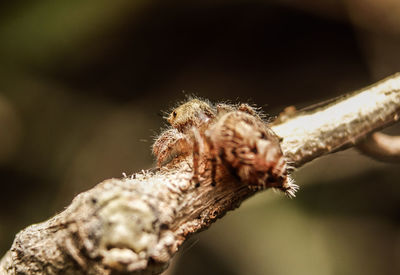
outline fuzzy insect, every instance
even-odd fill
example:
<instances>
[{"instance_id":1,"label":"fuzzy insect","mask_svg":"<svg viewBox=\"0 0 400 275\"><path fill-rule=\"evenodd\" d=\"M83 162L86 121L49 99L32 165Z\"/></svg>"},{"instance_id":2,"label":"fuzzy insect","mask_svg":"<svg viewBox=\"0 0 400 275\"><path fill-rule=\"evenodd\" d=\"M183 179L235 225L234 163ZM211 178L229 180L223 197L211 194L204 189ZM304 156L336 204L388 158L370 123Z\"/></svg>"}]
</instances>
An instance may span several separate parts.
<instances>
[{"instance_id":1,"label":"fuzzy insect","mask_svg":"<svg viewBox=\"0 0 400 275\"><path fill-rule=\"evenodd\" d=\"M288 174L288 167L280 147L278 138L261 118L262 116L253 108L246 104L237 105L219 104L214 106L210 103L197 99L192 99L173 110L167 119L171 126L158 137L153 146L153 152L157 159L158 166L163 166L179 156L193 156L193 180L198 187L208 169L211 173L212 186L216 184L217 172L217 166L224 166L230 174L253 189L263 189L273 187L282 190L290 197L294 197L298 188Z\"/></svg>"}]
</instances>

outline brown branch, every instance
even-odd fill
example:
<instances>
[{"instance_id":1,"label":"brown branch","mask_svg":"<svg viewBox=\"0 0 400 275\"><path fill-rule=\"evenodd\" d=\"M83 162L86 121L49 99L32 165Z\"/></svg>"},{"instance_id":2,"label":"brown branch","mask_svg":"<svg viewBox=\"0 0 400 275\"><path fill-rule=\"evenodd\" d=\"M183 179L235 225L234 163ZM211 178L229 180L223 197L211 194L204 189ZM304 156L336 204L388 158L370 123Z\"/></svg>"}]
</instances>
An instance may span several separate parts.
<instances>
[{"instance_id":1,"label":"brown branch","mask_svg":"<svg viewBox=\"0 0 400 275\"><path fill-rule=\"evenodd\" d=\"M239 206L241 202L256 192L236 180L227 172L220 168L217 185L212 187L210 178L206 178L199 187L192 183L191 157L178 158L161 169L144 171L122 179L109 179L99 184L92 189L77 196L66 210L47 221L30 226L18 233L11 248L0 261L0 274L120 274L128 272L136 274L152 274L162 272L181 245L188 237L207 228L217 219L223 216L226 212ZM309 112L295 113L292 117L272 126L273 131L282 138L281 147L286 157L297 167L322 155L351 146L371 132L384 127L396 121L400 111L400 75L395 75L375 85L355 93L329 105Z\"/></svg>"}]
</instances>

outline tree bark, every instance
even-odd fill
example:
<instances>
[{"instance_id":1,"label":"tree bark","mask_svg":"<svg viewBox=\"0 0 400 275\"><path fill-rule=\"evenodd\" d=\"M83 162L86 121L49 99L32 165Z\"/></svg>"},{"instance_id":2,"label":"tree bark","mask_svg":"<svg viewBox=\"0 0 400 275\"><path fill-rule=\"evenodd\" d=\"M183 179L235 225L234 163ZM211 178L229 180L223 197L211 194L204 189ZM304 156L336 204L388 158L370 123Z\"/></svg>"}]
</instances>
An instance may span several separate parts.
<instances>
[{"instance_id":1,"label":"tree bark","mask_svg":"<svg viewBox=\"0 0 400 275\"><path fill-rule=\"evenodd\" d=\"M211 179L206 177L198 187L192 182L191 156L176 159L164 167L140 172L128 177L106 180L91 189L76 196L68 208L54 217L42 223L32 225L18 233L10 250L5 254L0 263L0 274L150 274L160 273L167 268L169 261L188 237L208 228L215 220L224 216L226 212L239 206L241 202L258 191L252 190L236 179L222 167L218 168L219 177L215 186L211 184ZM356 144L372 132L383 128L397 121L400 114L400 74L396 74L376 84L341 98L327 105L312 110L283 114L271 125L271 129L281 138L281 148L287 160L295 167L299 167L308 162L323 155L347 148Z\"/></svg>"}]
</instances>

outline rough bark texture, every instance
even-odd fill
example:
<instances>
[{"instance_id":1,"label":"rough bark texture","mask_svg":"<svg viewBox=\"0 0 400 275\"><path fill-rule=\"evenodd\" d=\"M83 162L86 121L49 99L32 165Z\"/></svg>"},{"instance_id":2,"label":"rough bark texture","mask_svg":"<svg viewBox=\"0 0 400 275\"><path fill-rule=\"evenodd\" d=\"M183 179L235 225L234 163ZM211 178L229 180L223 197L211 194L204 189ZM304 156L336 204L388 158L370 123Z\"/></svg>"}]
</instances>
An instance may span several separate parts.
<instances>
[{"instance_id":1,"label":"rough bark texture","mask_svg":"<svg viewBox=\"0 0 400 275\"><path fill-rule=\"evenodd\" d=\"M226 212L239 206L242 201L257 192L236 180L222 167L218 167L219 178L215 187L207 177L198 188L192 181L191 157L177 159L160 169L144 171L122 179L109 179L99 184L92 189L78 195L67 209L45 222L32 225L18 233L10 250L5 254L0 263L0 274L156 274L163 271L182 243L191 235L207 228L217 219L223 216ZM400 75L396 75L375 85L345 97L334 103L312 111L295 113L271 127L274 132L282 138L281 147L287 159L296 167L322 155L351 146L371 132L397 121L400 113Z\"/></svg>"}]
</instances>

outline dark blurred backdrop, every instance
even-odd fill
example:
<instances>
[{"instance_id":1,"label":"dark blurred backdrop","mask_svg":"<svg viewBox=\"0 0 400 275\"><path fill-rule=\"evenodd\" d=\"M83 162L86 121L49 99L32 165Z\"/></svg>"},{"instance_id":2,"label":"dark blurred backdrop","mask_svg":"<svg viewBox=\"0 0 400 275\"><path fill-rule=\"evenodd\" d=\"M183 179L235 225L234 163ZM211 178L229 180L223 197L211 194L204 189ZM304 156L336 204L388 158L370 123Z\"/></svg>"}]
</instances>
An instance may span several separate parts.
<instances>
[{"instance_id":1,"label":"dark blurred backdrop","mask_svg":"<svg viewBox=\"0 0 400 275\"><path fill-rule=\"evenodd\" d=\"M0 256L8 250L16 233L30 224L40 222L63 210L76 194L105 179L151 167L153 163L150 148L153 138L164 124L162 113L187 96L193 94L215 101L248 102L262 106L265 112L273 116L290 104L300 108L363 87L400 70L400 1L396 0L270 0L169 1L119 0L58 1L42 0L38 1L7 1L0 5ZM240 208L188 242L171 267L170 274L400 274L400 179L399 165L385 164L366 158L352 149L312 162L296 173L295 178L301 189L296 199L290 200L269 190L247 200ZM388 132L399 133L393 126Z\"/></svg>"}]
</instances>

